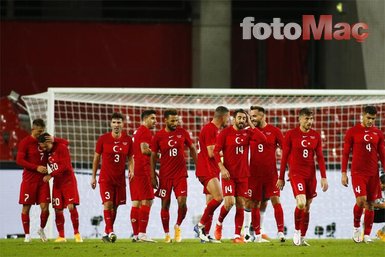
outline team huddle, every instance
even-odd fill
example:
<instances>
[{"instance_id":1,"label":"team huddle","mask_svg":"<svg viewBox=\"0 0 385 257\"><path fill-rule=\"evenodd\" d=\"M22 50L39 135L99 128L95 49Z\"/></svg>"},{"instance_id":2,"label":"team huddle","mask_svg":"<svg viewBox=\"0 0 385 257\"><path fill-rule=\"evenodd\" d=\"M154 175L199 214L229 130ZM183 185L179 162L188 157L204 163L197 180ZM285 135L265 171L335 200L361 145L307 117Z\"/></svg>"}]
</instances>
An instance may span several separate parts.
<instances>
[{"instance_id":1,"label":"team huddle","mask_svg":"<svg viewBox=\"0 0 385 257\"><path fill-rule=\"evenodd\" d=\"M128 168L129 188L132 203L130 217L133 233L133 242L155 242L146 233L152 203L155 196L161 199L160 215L165 235L164 241L169 244L172 240L170 233L170 204L173 191L178 205L177 217L173 237L174 242L182 242L181 225L187 213L188 177L185 153L187 147L196 168L196 177L203 186L203 193L206 197L206 208L194 229L201 242L220 243L222 238L222 223L235 204L234 235L232 239L233 243L266 242L261 229L263 207L267 200L271 200L277 227L277 237L280 242L285 242L284 227L284 214L280 201L280 191L285 185L285 174L288 165L288 176L296 202L294 213L295 230L293 236L293 244L297 246L310 246L305 238L309 223L310 204L317 195L316 163L320 171L322 192L329 190L320 134L312 128L314 118L311 110L305 107L299 111L299 126L287 131L284 137L280 129L267 123L265 108L251 105L250 110L237 109L232 112L231 125L227 126L231 112L222 105L215 109L213 119L202 127L197 142L193 142L188 131L181 127L177 109L168 109L163 112L164 127L153 135L152 130L156 127L157 113L153 110L146 110L141 115L141 125L131 137L123 131L124 119L121 113L113 113L111 119L111 131L100 136L96 143L92 169L91 188L95 190L98 181L103 208L105 228L102 240L107 243L113 243L118 239L114 231L114 224L119 206L126 204L126 164ZM24 168L19 201L23 205L21 216L26 242L31 242L29 214L32 204L39 204L41 208L39 236L43 242L47 241L44 230L49 214L48 206L51 200L48 182L53 177L52 205L54 209L58 237L54 242L65 242L63 208L69 209L76 242L83 242L79 229L79 218L76 206L80 203L76 179L71 163L67 140L53 137L44 131L45 125L42 119L33 120L31 135L20 141L16 163ZM381 191L378 162L385 168L385 155L384 134L373 125L378 111L374 106L366 106L363 110L361 122L346 132L342 160L342 185L348 186L349 182L347 174L349 158L352 152L351 171L352 187L355 195L353 239L357 243L362 242L369 243L374 217L375 200L381 197ZM219 208L219 216L214 225L214 233L210 234L214 213ZM276 151L282 151L281 165L277 171ZM377 236L385 241L385 229L377 231ZM360 226L363 213L364 217L363 236ZM253 228L254 236L250 235L249 226ZM96 174L100 168L99 181Z\"/></svg>"}]
</instances>

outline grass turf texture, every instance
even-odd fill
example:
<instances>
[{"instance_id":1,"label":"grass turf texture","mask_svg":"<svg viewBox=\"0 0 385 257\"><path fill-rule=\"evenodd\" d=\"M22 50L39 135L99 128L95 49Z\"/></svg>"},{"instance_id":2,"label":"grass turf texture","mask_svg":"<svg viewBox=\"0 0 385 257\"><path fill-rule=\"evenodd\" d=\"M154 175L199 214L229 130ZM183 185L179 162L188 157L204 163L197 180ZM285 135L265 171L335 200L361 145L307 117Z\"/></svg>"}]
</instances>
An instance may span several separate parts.
<instances>
[{"instance_id":1,"label":"grass turf texture","mask_svg":"<svg viewBox=\"0 0 385 257\"><path fill-rule=\"evenodd\" d=\"M82 243L75 243L72 239L65 243L54 243L53 240L44 244L37 239L35 239L30 243L24 243L22 239L2 239L0 242L0 257L7 257L17 256L28 257L44 257L48 256L61 257L101 257L110 256L114 257L127 256L137 256L144 257L149 256L164 257L187 257L191 256L216 257L236 256L243 257L253 256L270 257L283 257L287 256L314 257L375 257L384 256L385 252L385 243L376 239L372 244L359 243L355 243L351 240L326 240L322 239L318 240L307 240L312 245L309 247L297 246L293 246L291 240L281 243L274 241L270 243L263 243L233 244L228 240L224 240L222 244L202 244L196 240L185 240L180 243L172 243L168 244L164 243L160 240L157 244L149 243L133 243L129 240L121 239L114 243L107 244L95 239L86 240Z\"/></svg>"}]
</instances>

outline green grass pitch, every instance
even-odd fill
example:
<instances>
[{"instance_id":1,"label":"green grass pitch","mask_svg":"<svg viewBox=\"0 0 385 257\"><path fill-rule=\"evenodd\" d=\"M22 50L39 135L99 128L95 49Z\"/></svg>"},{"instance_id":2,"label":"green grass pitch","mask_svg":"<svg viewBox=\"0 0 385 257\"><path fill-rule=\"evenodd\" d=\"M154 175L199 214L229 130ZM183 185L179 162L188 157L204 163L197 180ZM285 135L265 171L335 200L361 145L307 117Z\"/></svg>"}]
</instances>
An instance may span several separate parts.
<instances>
[{"instance_id":1,"label":"green grass pitch","mask_svg":"<svg viewBox=\"0 0 385 257\"><path fill-rule=\"evenodd\" d=\"M222 244L202 244L196 240L185 240L180 243L173 243L167 244L160 241L157 243L132 243L130 240L124 239L119 240L115 243L106 244L97 239L85 239L83 243L76 243L69 239L67 243L54 243L51 239L51 242L43 243L36 239L29 243L24 243L22 239L2 239L0 242L0 257L11 257L15 256L26 257L104 257L108 256L115 257L133 257L131 256L145 257L149 256L164 257L223 257L231 256L238 257L284 257L286 256L311 257L378 257L385 256L385 243L376 239L372 244L355 243L351 240L327 239L307 240L312 245L308 247L300 246L293 246L291 240L287 240L284 244L274 240L270 243L263 243L233 244L228 240L224 240Z\"/></svg>"}]
</instances>

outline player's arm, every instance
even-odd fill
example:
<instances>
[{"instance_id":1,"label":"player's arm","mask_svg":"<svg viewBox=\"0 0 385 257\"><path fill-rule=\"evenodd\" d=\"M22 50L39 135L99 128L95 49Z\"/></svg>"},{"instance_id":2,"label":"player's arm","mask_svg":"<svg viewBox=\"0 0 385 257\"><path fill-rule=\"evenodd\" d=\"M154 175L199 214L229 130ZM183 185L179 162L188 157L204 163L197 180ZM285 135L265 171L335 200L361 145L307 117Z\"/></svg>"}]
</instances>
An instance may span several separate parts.
<instances>
[{"instance_id":1,"label":"player's arm","mask_svg":"<svg viewBox=\"0 0 385 257\"><path fill-rule=\"evenodd\" d=\"M224 179L230 179L230 174L229 172L222 162L220 153L222 150L225 143L225 133L222 133L222 132L218 135L214 149L214 156L216 163L217 163L220 170L221 178Z\"/></svg>"},{"instance_id":2,"label":"player's arm","mask_svg":"<svg viewBox=\"0 0 385 257\"><path fill-rule=\"evenodd\" d=\"M18 150L16 158L16 164L28 170L31 170L36 171L42 173L47 173L47 168L43 166L39 165L29 162L26 160L27 152L27 147L25 143L26 141L22 140L24 141L21 141L18 147ZM40 158L44 158L44 152L39 153L41 154Z\"/></svg>"},{"instance_id":3,"label":"player's arm","mask_svg":"<svg viewBox=\"0 0 385 257\"><path fill-rule=\"evenodd\" d=\"M141 153L145 155L151 156L152 150L151 152L150 146L147 142L144 142L140 143L140 145Z\"/></svg>"},{"instance_id":4,"label":"player's arm","mask_svg":"<svg viewBox=\"0 0 385 257\"><path fill-rule=\"evenodd\" d=\"M158 174L156 172L156 165L158 158L158 154L157 152L153 152L152 151L150 160L151 170L150 174L151 176L151 182L154 189L158 188L158 182L157 178Z\"/></svg>"},{"instance_id":5,"label":"player's arm","mask_svg":"<svg viewBox=\"0 0 385 257\"><path fill-rule=\"evenodd\" d=\"M193 160L195 165L197 164L197 151L195 146L193 145L195 144L191 144L189 147L190 151L190 155Z\"/></svg>"},{"instance_id":6,"label":"player's arm","mask_svg":"<svg viewBox=\"0 0 385 257\"><path fill-rule=\"evenodd\" d=\"M260 143L265 143L267 140L266 136L257 128L253 128L251 129L252 135L251 140L254 141L259 144Z\"/></svg>"},{"instance_id":7,"label":"player's arm","mask_svg":"<svg viewBox=\"0 0 385 257\"><path fill-rule=\"evenodd\" d=\"M322 144L320 136L318 134L318 143L316 149L317 160L321 175L321 188L323 192L327 191L328 187L328 182L326 176L326 167L324 158L322 150Z\"/></svg>"},{"instance_id":8,"label":"player's arm","mask_svg":"<svg viewBox=\"0 0 385 257\"><path fill-rule=\"evenodd\" d=\"M69 170L71 165L71 161L69 152L68 148L64 145L59 145L56 150L58 158L56 158L56 162L52 163L48 163L52 171L51 173L47 175L43 178L44 182L48 182L51 178L61 174L67 170Z\"/></svg>"},{"instance_id":9,"label":"player's arm","mask_svg":"<svg viewBox=\"0 0 385 257\"><path fill-rule=\"evenodd\" d=\"M128 158L128 164L129 180L131 180L134 176L134 162L133 155L129 155Z\"/></svg>"},{"instance_id":10,"label":"player's arm","mask_svg":"<svg viewBox=\"0 0 385 257\"><path fill-rule=\"evenodd\" d=\"M215 145L209 145L208 147L207 145L207 149L208 157L210 158L214 158L214 151Z\"/></svg>"},{"instance_id":11,"label":"player's arm","mask_svg":"<svg viewBox=\"0 0 385 257\"><path fill-rule=\"evenodd\" d=\"M280 167L279 178L277 181L276 186L278 188L281 190L284 188L285 184L285 174L288 158L290 154L291 150L291 138L290 133L289 131L283 141L282 150L282 155Z\"/></svg>"},{"instance_id":12,"label":"player's arm","mask_svg":"<svg viewBox=\"0 0 385 257\"><path fill-rule=\"evenodd\" d=\"M95 151L93 161L92 170L91 185L92 189L95 189L96 187L96 179L97 171L99 167L100 161L100 157L101 155Z\"/></svg>"},{"instance_id":13,"label":"player's arm","mask_svg":"<svg viewBox=\"0 0 385 257\"><path fill-rule=\"evenodd\" d=\"M353 144L353 137L350 132L352 130L348 130L346 133L344 140L344 147L342 155L342 161L341 172L342 170L341 182L343 186L347 187L349 183L347 173L347 169L350 152Z\"/></svg>"},{"instance_id":14,"label":"player's arm","mask_svg":"<svg viewBox=\"0 0 385 257\"><path fill-rule=\"evenodd\" d=\"M385 144L384 135L380 130L379 136L379 140L377 150L378 148L378 153L379 159L382 165L383 170L385 173Z\"/></svg>"}]
</instances>

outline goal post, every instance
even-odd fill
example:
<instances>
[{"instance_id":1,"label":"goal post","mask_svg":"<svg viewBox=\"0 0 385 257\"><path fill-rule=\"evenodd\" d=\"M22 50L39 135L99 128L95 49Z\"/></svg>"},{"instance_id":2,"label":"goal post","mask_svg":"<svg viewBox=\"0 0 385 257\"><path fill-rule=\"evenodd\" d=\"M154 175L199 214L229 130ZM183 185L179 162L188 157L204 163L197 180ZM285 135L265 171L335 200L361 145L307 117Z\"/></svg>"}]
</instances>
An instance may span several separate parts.
<instances>
[{"instance_id":1,"label":"goal post","mask_svg":"<svg viewBox=\"0 0 385 257\"><path fill-rule=\"evenodd\" d=\"M100 135L110 130L110 120L112 112L121 112L125 118L124 129L130 136L140 125L140 114L147 109L154 109L157 113L157 125L155 131L164 127L163 115L164 109L173 108L178 110L180 125L189 131L194 143L196 143L201 128L212 119L215 108L222 105L232 110L239 108L249 109L251 105L258 105L264 107L267 112L267 122L281 129L283 133L299 125L298 120L298 110L304 107L311 108L314 112L314 129L321 134L323 150L328 172L339 171L340 167L344 136L347 129L360 122L363 106L368 105L375 105L378 111L376 125L381 131L385 131L385 90L289 90L267 89L195 89L167 88L49 88L47 92L33 95L21 96L28 110L31 121L37 118L41 118L46 121L47 131L55 136L68 139L70 143L70 151L78 182L81 198L81 214L80 231L84 231L85 236L92 233L87 231L90 227L89 221L91 217L101 215L101 210L98 192L90 189L89 184L96 141ZM189 174L195 190L200 192L201 186L194 182L194 165L189 161ZM128 233L130 229L125 221L119 228L123 229L119 234ZM344 219L337 225L349 228L351 220ZM195 209L199 210L205 204L197 201ZM129 217L128 211L122 208L122 216ZM341 193L336 191L333 197L339 198ZM351 214L349 203L346 199L349 211L344 217ZM192 207L187 215L195 215ZM189 195L197 198L196 191ZM280 153L277 151L277 160L280 161ZM71 227L67 227L66 232L72 231ZM49 236L53 235L53 224ZM31 222L31 229L33 220L38 220L37 215ZM285 217L293 214L285 212ZM159 224L152 229L158 230ZM70 226L70 222L66 222L66 226Z\"/></svg>"},{"instance_id":2,"label":"goal post","mask_svg":"<svg viewBox=\"0 0 385 257\"><path fill-rule=\"evenodd\" d=\"M339 164L340 160L344 134L347 128L359 122L363 106L370 104L377 106L379 113L376 123L379 128L385 128L385 90L289 90L267 89L212 89L138 88L49 88L46 93L22 97L27 106L31 120L42 117L46 122L48 132L67 139L71 142L71 153L75 165L90 169L95 144L97 137L109 130L109 122L112 112L121 112L126 117L125 124L126 131L131 135L140 124L140 113L146 109L155 109L158 114L158 122L157 129L163 127L163 111L168 108L176 108L179 112L180 124L188 130L194 140L198 137L201 127L211 119L214 109L221 104L232 110L239 108L247 109L252 105L260 105L266 109L268 122L280 128L284 132L298 125L297 118L297 113L300 108L307 107L314 109L314 129L320 133L323 139L325 156L328 164Z\"/></svg>"}]
</instances>

